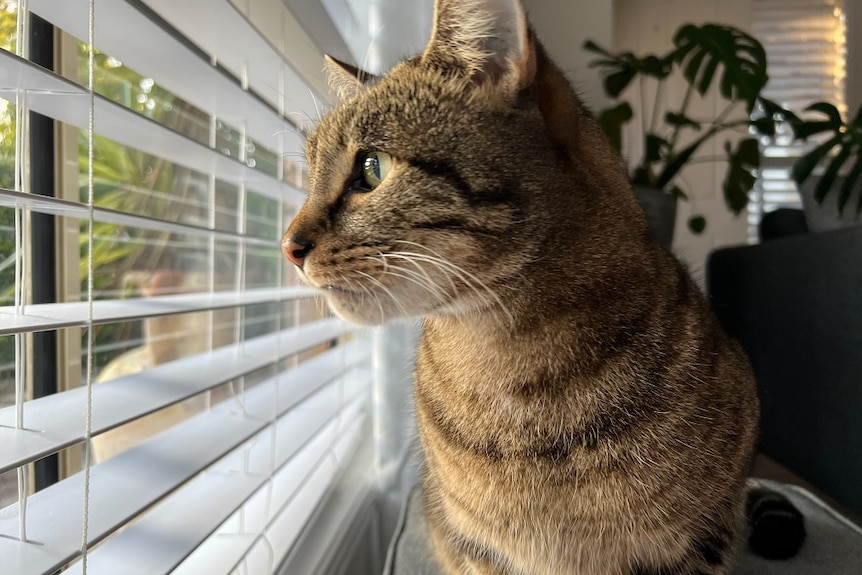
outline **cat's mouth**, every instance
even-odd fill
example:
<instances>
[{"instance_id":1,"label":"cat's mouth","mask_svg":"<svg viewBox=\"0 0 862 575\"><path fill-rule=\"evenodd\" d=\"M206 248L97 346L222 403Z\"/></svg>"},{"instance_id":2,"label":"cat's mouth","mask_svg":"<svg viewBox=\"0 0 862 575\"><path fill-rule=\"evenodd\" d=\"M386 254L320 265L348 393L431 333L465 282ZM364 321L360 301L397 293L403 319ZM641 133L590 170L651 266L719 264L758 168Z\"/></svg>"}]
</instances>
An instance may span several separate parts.
<instances>
[{"instance_id":1,"label":"cat's mouth","mask_svg":"<svg viewBox=\"0 0 862 575\"><path fill-rule=\"evenodd\" d=\"M324 284L320 289L328 294L339 296L352 297L359 296L362 292L345 288L337 285L331 284Z\"/></svg>"}]
</instances>

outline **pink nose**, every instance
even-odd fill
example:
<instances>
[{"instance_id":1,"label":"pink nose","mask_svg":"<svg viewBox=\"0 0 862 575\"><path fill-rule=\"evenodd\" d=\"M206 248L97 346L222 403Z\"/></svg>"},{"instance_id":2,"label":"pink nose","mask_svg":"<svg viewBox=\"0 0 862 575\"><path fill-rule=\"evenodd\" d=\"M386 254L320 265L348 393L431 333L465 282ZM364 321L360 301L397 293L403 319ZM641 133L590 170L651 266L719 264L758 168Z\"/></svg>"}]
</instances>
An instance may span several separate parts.
<instances>
[{"instance_id":1,"label":"pink nose","mask_svg":"<svg viewBox=\"0 0 862 575\"><path fill-rule=\"evenodd\" d=\"M298 267L302 268L306 257L313 248L314 244L309 242L305 242L299 238L293 237L282 244L282 249L285 256L288 260Z\"/></svg>"}]
</instances>

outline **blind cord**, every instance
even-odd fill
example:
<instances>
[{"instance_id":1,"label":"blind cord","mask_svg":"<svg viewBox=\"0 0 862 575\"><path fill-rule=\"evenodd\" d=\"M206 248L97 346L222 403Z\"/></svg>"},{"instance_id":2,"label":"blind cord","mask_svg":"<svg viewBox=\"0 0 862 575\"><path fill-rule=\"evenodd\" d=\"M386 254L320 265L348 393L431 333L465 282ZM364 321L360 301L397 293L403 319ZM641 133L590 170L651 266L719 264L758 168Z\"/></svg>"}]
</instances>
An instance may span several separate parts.
<instances>
[{"instance_id":1,"label":"blind cord","mask_svg":"<svg viewBox=\"0 0 862 575\"><path fill-rule=\"evenodd\" d=\"M24 206L15 209L15 272L14 305L16 314L23 314L25 310L27 262L25 251L27 232L27 219L24 215ZM27 116L26 92L19 89L16 93L15 112L16 116L14 186L16 191L24 191L27 181L24 171L28 128L25 123ZM26 388L25 365L26 343L24 334L16 333L14 337L15 401L15 427L20 430L24 428L24 403L26 399ZM28 495L30 484L30 465L17 468L19 520L18 528L19 541L27 542L27 515ZM16 24L16 54L23 58L28 58L28 26L29 10L27 0L22 0L18 5Z\"/></svg>"},{"instance_id":2,"label":"blind cord","mask_svg":"<svg viewBox=\"0 0 862 575\"><path fill-rule=\"evenodd\" d=\"M88 303L87 320L86 401L84 447L84 482L82 524L82 573L86 575L88 566L88 541L90 485L92 419L93 358L95 338L93 320L94 276L94 200L94 136L95 92L94 88L95 68L94 26L95 0L90 0L88 7L88 92L89 101L87 133L88 155L87 175L88 197L88 224L87 299Z\"/></svg>"}]
</instances>

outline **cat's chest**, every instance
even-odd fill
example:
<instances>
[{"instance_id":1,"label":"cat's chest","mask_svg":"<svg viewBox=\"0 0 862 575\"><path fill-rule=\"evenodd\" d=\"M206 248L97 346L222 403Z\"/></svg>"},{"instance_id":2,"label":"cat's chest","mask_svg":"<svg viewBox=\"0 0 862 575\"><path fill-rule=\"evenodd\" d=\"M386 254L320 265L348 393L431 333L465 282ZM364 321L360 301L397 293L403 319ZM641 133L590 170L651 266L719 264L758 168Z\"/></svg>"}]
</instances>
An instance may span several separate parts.
<instances>
[{"instance_id":1,"label":"cat's chest","mask_svg":"<svg viewBox=\"0 0 862 575\"><path fill-rule=\"evenodd\" d=\"M505 353L473 340L439 342L429 338L424 338L417 357L416 376L416 398L420 412L425 411L426 418L420 425L433 426L449 434L452 441L463 442L465 447L477 447L504 454L559 451L561 442L573 437L589 418L590 394L582 392L563 362L555 364L552 359L528 353Z\"/></svg>"}]
</instances>

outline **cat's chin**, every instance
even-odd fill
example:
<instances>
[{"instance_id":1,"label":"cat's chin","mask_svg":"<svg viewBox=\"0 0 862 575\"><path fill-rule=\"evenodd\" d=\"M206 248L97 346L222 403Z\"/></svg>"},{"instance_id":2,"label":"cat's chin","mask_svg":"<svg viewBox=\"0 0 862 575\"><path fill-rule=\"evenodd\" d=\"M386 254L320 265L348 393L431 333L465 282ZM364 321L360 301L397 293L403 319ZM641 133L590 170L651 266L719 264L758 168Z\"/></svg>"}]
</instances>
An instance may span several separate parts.
<instances>
[{"instance_id":1,"label":"cat's chin","mask_svg":"<svg viewBox=\"0 0 862 575\"><path fill-rule=\"evenodd\" d=\"M329 308L340 318L352 323L365 326L379 326L396 317L403 317L404 313L396 313L401 310L391 310L375 301L371 300L367 295L337 293L328 290L325 295Z\"/></svg>"}]
</instances>

